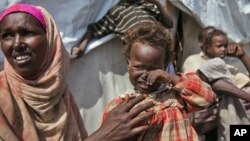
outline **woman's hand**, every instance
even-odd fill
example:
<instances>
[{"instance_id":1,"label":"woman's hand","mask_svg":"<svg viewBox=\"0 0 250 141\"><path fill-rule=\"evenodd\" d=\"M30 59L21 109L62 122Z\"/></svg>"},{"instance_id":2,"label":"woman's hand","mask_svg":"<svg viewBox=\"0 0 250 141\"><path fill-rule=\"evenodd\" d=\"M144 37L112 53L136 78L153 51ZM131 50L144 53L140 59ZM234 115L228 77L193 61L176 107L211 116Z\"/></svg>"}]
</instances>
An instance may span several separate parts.
<instances>
[{"instance_id":1,"label":"woman's hand","mask_svg":"<svg viewBox=\"0 0 250 141\"><path fill-rule=\"evenodd\" d=\"M84 141L96 140L101 141L118 141L122 140L127 139L134 136L139 133L143 132L149 128L149 125L145 125L140 124L147 120L154 115L154 111L148 111L144 113L140 113L144 111L145 111L154 105L153 102L148 102L138 106L132 110L131 110L134 106L145 98L142 94L141 96L131 99L128 101L126 100L121 103L115 108L111 111L109 113L106 119L98 130L88 138Z\"/></svg>"}]
</instances>

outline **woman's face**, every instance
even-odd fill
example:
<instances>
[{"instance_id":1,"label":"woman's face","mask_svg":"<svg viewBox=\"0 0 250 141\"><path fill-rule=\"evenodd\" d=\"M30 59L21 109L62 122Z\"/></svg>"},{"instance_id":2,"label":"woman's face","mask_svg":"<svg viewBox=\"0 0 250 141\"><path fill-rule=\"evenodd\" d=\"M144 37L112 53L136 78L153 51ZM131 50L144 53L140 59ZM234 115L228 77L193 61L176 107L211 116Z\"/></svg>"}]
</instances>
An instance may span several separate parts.
<instances>
[{"instance_id":1,"label":"woman's face","mask_svg":"<svg viewBox=\"0 0 250 141\"><path fill-rule=\"evenodd\" d=\"M4 54L6 58L10 64L17 73L24 78L29 80L34 79L37 75L42 64L45 54L46 54L47 40L45 31L42 28L39 22L33 17L26 13L20 12L18 13L12 13L6 16L0 24L0 35L1 47Z\"/></svg>"},{"instance_id":2,"label":"woman's face","mask_svg":"<svg viewBox=\"0 0 250 141\"><path fill-rule=\"evenodd\" d=\"M130 52L130 58L128 61L128 67L129 77L132 84L135 88L137 90L141 92L142 93L147 94L156 90L157 90L160 85L161 84L148 85L147 82L147 76L146 74L151 71L158 69L164 69L165 59L164 61L165 56L164 55L163 50L153 47L149 45L137 42L133 44L133 45Z\"/></svg>"},{"instance_id":3,"label":"woman's face","mask_svg":"<svg viewBox=\"0 0 250 141\"><path fill-rule=\"evenodd\" d=\"M216 57L224 58L227 51L228 41L226 36L222 35L217 35L213 37L212 36L212 41L211 48L210 46L207 50L208 57L209 56L213 58Z\"/></svg>"}]
</instances>

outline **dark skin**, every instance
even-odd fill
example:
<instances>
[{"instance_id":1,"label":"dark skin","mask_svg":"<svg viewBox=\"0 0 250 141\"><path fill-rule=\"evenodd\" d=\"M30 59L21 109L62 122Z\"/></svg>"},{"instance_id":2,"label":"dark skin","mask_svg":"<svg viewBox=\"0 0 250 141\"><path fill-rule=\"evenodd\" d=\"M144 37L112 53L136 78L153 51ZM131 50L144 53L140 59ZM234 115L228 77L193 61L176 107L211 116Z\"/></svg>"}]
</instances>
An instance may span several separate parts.
<instances>
[{"instance_id":1,"label":"dark skin","mask_svg":"<svg viewBox=\"0 0 250 141\"><path fill-rule=\"evenodd\" d=\"M228 44L228 40L226 36L222 35L218 35L213 37L212 38L212 42L211 47L207 47L206 51L205 52L207 56L211 58L218 57L222 58L222 59L226 56L232 57L236 57L240 60L241 60L244 65L246 68L249 74L250 74L250 58L244 51L240 45L236 44Z\"/></svg>"},{"instance_id":2,"label":"dark skin","mask_svg":"<svg viewBox=\"0 0 250 141\"><path fill-rule=\"evenodd\" d=\"M39 22L30 15L25 13L12 13L3 19L0 25L0 33L1 47L4 54L6 58L10 64L17 73L24 78L29 80L36 79L37 75L39 72L45 55L47 43L46 33L42 28Z\"/></svg>"},{"instance_id":3,"label":"dark skin","mask_svg":"<svg viewBox=\"0 0 250 141\"><path fill-rule=\"evenodd\" d=\"M212 37L212 42L211 46L206 48L205 51L206 55L210 58L219 57L223 59L225 56L227 52L228 43L227 38L226 36L220 35L218 36L216 36Z\"/></svg>"},{"instance_id":4,"label":"dark skin","mask_svg":"<svg viewBox=\"0 0 250 141\"><path fill-rule=\"evenodd\" d=\"M0 35L1 47L4 54L8 61L19 75L28 80L35 79L42 63L46 52L47 41L46 34L40 24L35 18L30 15L25 13L20 12L16 13L10 14L4 18L4 19L0 24ZM147 125L138 125L153 116L155 112L146 110L155 105L151 102L148 102L134 108L133 107L139 102L146 98L142 95L141 96L134 98L129 99L129 101L124 101L110 112L105 122L101 126L98 130L88 137L84 137L86 141L118 141L126 139L144 131L151 127ZM141 112L145 112L141 114Z\"/></svg>"},{"instance_id":5,"label":"dark skin","mask_svg":"<svg viewBox=\"0 0 250 141\"><path fill-rule=\"evenodd\" d=\"M228 45L228 40L226 36L222 35L219 35L212 37L212 45L206 50L206 54L211 58L216 57L224 58L225 56L236 57L240 59L247 69L249 73L250 71L250 59L244 51L240 46L236 44L232 44ZM222 92L225 94L227 94L241 98L245 100L250 101L250 95L244 91L238 88L234 85L222 79L220 79L215 82L211 84L212 87L215 91ZM208 82L208 81L202 73L198 72L201 78L206 82Z\"/></svg>"},{"instance_id":6,"label":"dark skin","mask_svg":"<svg viewBox=\"0 0 250 141\"><path fill-rule=\"evenodd\" d=\"M250 101L250 96L247 92L243 91L234 85L222 79L219 79L215 81L216 82L210 83L210 84L212 88L215 92L226 94L233 96L234 96L238 97L247 101ZM205 75L203 74L199 71L197 71L197 73L201 79L202 80L205 82L209 83L209 82Z\"/></svg>"},{"instance_id":7,"label":"dark skin","mask_svg":"<svg viewBox=\"0 0 250 141\"><path fill-rule=\"evenodd\" d=\"M235 57L239 58L246 68L249 74L250 74L250 57L246 54L241 46L237 44L231 44L229 45L227 50L228 50L227 56L234 57Z\"/></svg>"},{"instance_id":8,"label":"dark skin","mask_svg":"<svg viewBox=\"0 0 250 141\"><path fill-rule=\"evenodd\" d=\"M151 102L148 102L138 106L133 110L131 110L136 104L145 99L144 95L140 96L132 99L127 102L125 100L111 111L105 121L98 130L91 135L85 140L83 141L119 141L127 139L146 130L151 127L148 126L150 125L139 125L137 124L142 123L150 118L154 115L154 111L148 111L146 110L155 105ZM147 111L146 113L140 114L143 111Z\"/></svg>"},{"instance_id":9,"label":"dark skin","mask_svg":"<svg viewBox=\"0 0 250 141\"><path fill-rule=\"evenodd\" d=\"M178 82L180 78L176 75L172 75L168 73L164 70L165 66L164 55L164 51L161 49L137 42L135 42L132 46L130 54L130 58L128 58L128 65L129 77L131 82L135 88L137 90L141 93L146 94L156 91L159 88L160 84L169 84L174 85Z\"/></svg>"}]
</instances>

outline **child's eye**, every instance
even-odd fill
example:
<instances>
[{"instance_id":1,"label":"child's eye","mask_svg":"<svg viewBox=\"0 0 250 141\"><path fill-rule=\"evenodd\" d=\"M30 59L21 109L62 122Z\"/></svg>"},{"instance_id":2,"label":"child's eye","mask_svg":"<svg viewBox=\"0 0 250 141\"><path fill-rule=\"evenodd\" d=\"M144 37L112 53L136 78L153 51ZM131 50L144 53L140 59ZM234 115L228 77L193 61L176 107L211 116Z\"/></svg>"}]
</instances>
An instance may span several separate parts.
<instances>
[{"instance_id":1,"label":"child's eye","mask_svg":"<svg viewBox=\"0 0 250 141\"><path fill-rule=\"evenodd\" d=\"M145 67L141 66L136 66L134 67L138 70L141 70Z\"/></svg>"},{"instance_id":2,"label":"child's eye","mask_svg":"<svg viewBox=\"0 0 250 141\"><path fill-rule=\"evenodd\" d=\"M159 69L159 67L150 67L149 70L154 70Z\"/></svg>"}]
</instances>

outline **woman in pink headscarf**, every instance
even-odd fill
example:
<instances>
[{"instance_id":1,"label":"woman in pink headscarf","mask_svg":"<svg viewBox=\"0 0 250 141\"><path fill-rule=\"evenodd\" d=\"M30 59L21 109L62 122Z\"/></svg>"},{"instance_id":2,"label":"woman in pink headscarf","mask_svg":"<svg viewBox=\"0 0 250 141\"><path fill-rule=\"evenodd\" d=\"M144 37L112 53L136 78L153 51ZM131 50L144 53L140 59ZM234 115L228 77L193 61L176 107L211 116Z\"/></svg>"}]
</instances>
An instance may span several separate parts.
<instances>
[{"instance_id":1,"label":"woman in pink headscarf","mask_svg":"<svg viewBox=\"0 0 250 141\"><path fill-rule=\"evenodd\" d=\"M57 27L53 19L47 11L43 8L25 4L18 4L10 7L0 14L0 40L2 50L5 56L4 65L4 70L0 72L0 140L11 141L17 141L21 140L30 141L70 141L91 140L102 140L125 139L147 129L148 125L136 125L150 116L154 113L150 112L137 117L140 112L152 106L152 103L148 103L134 111L128 112L137 102L142 100L143 97L133 99L129 102L123 104L110 113L109 120L105 123L93 134L87 138L87 134L85 130L76 104L69 90L65 80L69 62L69 58L67 53L63 46ZM126 122L124 122L124 116L127 116Z\"/></svg>"}]
</instances>

